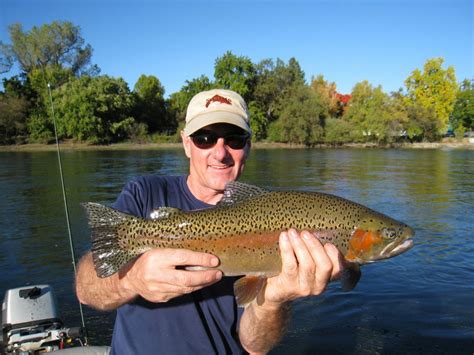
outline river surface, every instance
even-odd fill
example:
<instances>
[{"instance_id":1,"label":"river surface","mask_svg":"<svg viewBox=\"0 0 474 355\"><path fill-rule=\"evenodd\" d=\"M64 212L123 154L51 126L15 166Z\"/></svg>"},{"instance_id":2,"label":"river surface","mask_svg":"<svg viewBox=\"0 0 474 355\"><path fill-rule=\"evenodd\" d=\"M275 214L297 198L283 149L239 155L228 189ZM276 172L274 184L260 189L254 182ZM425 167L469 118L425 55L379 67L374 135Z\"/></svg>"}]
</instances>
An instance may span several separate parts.
<instances>
[{"instance_id":1,"label":"river surface","mask_svg":"<svg viewBox=\"0 0 474 355\"><path fill-rule=\"evenodd\" d=\"M294 303L294 310L287 334L272 354L328 354L427 353L474 354L474 150L453 150L313 149L260 149L252 152L242 181L273 189L292 189L327 192L356 201L403 221L416 229L415 248L396 258L362 267L362 279L353 291L346 293L341 291L338 283L332 283L322 296L303 299ZM70 326L80 326L78 305L73 292L73 274L56 155L52 152L0 152L0 298L7 289L32 284L50 284L54 288L63 320ZM134 176L144 174L182 174L187 172L187 160L179 148L143 151L62 151L62 157L75 251L79 257L90 247L88 225L79 202L90 201L111 204L126 182ZM85 307L85 317L91 343L97 345L109 344L115 313L100 313Z\"/></svg>"}]
</instances>

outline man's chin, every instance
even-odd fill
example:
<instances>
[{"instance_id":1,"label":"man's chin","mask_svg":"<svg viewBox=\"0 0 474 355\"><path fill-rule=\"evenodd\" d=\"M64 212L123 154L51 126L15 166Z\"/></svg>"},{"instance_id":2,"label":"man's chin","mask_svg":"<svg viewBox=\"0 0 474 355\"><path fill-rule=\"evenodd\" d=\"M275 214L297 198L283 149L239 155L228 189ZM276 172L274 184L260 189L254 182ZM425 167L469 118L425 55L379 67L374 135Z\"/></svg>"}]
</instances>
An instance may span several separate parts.
<instances>
[{"instance_id":1,"label":"man's chin","mask_svg":"<svg viewBox=\"0 0 474 355\"><path fill-rule=\"evenodd\" d=\"M224 191L226 186L228 182L234 181L237 179L233 178L226 178L222 179L215 179L211 181L211 185L214 190L219 191Z\"/></svg>"}]
</instances>

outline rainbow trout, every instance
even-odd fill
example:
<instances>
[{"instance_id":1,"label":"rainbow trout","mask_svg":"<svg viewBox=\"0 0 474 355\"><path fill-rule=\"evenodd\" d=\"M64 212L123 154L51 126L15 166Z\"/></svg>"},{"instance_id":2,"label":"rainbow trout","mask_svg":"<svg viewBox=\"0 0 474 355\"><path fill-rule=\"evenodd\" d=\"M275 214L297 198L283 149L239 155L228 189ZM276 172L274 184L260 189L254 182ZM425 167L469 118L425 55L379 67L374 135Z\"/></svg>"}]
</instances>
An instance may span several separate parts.
<instances>
[{"instance_id":1,"label":"rainbow trout","mask_svg":"<svg viewBox=\"0 0 474 355\"><path fill-rule=\"evenodd\" d=\"M284 191L270 191L254 186L232 181L226 187L222 200L213 208L188 212L174 208L164 207L153 211L151 221L135 217L96 203L85 203L92 235L92 253L96 271L99 277L106 277L115 273L128 262L151 248L182 248L216 255L220 261L218 268L227 276L246 275L233 285L238 305L245 306L253 300L265 283L266 278L277 275L282 270L278 242L280 233L291 228L311 231L322 243L331 242L338 248L350 265L343 273L341 280L344 290L350 290L356 285L360 277L359 265L399 255L412 247L413 230L408 226L389 217L356 203L333 195L314 192ZM188 269L197 269L191 265Z\"/></svg>"}]
</instances>

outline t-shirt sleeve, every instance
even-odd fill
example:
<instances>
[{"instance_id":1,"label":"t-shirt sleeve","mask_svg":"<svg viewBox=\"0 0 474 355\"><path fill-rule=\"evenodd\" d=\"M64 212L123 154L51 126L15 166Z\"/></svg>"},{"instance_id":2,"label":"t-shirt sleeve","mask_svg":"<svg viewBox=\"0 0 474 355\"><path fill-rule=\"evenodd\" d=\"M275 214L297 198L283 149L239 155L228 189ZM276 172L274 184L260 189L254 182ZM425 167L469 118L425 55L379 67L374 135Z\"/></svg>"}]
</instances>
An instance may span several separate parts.
<instances>
[{"instance_id":1,"label":"t-shirt sleeve","mask_svg":"<svg viewBox=\"0 0 474 355\"><path fill-rule=\"evenodd\" d=\"M143 198L143 188L139 179L134 179L127 183L121 192L117 199L113 204L112 207L120 211L133 215L144 218L146 213Z\"/></svg>"}]
</instances>

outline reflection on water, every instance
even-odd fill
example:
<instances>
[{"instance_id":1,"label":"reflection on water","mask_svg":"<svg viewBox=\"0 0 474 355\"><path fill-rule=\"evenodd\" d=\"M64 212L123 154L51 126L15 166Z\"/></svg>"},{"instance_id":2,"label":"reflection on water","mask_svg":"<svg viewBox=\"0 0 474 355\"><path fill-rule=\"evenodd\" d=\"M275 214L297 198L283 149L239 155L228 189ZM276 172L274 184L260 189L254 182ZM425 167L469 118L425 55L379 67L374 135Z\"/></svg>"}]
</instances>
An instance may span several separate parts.
<instances>
[{"instance_id":1,"label":"reflection on water","mask_svg":"<svg viewBox=\"0 0 474 355\"><path fill-rule=\"evenodd\" d=\"M363 267L363 276L357 288L349 293L342 293L338 284L332 284L324 295L295 302L293 319L286 337L272 353L380 353L384 352L433 353L471 353L474 348L474 269L472 261L474 242L472 237L474 208L474 152L459 150L391 150L367 149L307 150L262 149L253 151L242 180L273 189L293 189L328 192L359 202L408 223L416 230L415 248L400 257ZM79 317L73 291L72 269L55 153L0 153L0 224L0 247L1 293L10 288L32 283L51 283L55 289L63 316L68 325L79 325ZM85 201L111 203L128 180L136 175L152 173L163 174L181 174L187 172L187 160L179 149L147 151L63 151L63 163L74 240L77 254L82 255L90 246L85 216L79 204ZM86 308L86 319L92 341L98 344L109 343L114 313L99 313Z\"/></svg>"}]
</instances>

